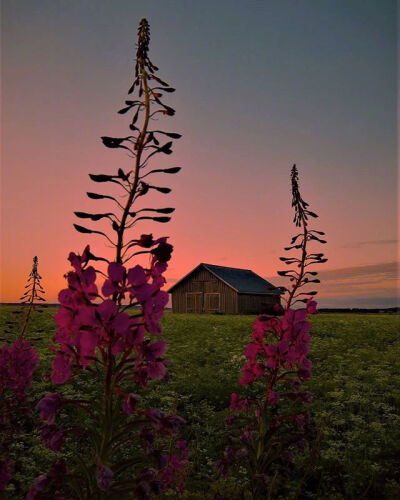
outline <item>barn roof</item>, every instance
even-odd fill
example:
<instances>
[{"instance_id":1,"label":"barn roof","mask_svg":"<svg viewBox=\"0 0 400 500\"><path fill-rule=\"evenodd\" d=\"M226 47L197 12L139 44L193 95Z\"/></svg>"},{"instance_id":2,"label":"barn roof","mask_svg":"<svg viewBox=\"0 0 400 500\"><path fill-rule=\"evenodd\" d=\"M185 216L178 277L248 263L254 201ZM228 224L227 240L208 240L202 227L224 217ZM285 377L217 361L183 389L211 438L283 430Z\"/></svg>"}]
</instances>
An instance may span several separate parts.
<instances>
[{"instance_id":1,"label":"barn roof","mask_svg":"<svg viewBox=\"0 0 400 500\"><path fill-rule=\"evenodd\" d=\"M239 293L268 294L280 295L280 291L275 286L252 271L250 270L221 266L210 264L202 263L194 269L171 287L168 291L169 292L173 291L178 285L192 274L196 270L201 266L205 267L209 271Z\"/></svg>"}]
</instances>

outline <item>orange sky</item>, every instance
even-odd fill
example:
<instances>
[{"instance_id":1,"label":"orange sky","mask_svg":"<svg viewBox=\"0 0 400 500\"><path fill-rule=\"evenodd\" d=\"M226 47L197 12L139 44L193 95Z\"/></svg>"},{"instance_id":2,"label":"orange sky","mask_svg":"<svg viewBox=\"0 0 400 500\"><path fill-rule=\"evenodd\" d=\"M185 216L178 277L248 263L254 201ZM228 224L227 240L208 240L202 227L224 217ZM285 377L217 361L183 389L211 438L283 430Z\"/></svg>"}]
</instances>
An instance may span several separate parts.
<instances>
[{"instance_id":1,"label":"orange sky","mask_svg":"<svg viewBox=\"0 0 400 500\"><path fill-rule=\"evenodd\" d=\"M333 18L328 6L318 6L305 12L275 2L245 7L238 2L227 14L221 3L207 22L200 16L200 6L181 3L173 13L160 1L144 8L140 2L120 2L127 12L123 15L106 6L64 4L58 11L52 2L43 1L37 6L23 0L24 10L9 1L3 10L2 236L2 302L15 302L22 293L34 254L39 256L39 269L48 300L53 302L63 285L69 250L80 252L88 242L96 253L111 256L100 237L77 234L73 228L75 210L93 212L107 210L107 202L86 199L85 192L99 189L88 177L87 173L113 173L120 167L129 169L129 161L121 151L105 150L98 137L126 135L126 118L117 115L132 77L133 43L138 19L147 15L152 28L151 57L160 68L160 75L178 90L165 100L177 110L177 116L160 121L160 128L184 134L175 144L174 153L152 166L183 166L179 175L159 179L158 184L173 187L170 195L156 194L146 197L148 207L176 206L176 212L168 225L142 224L137 231L169 236L175 250L167 276L171 284L201 262L251 269L279 286L276 270L283 269L278 260L293 233L289 174L293 162L298 164L302 196L319 215L314 227L327 233L326 254L330 261L322 267L321 306L396 306L397 285L397 202L395 29L389 4L380 8L373 2L355 2L351 12L338 8ZM283 40L281 33L293 33Z\"/></svg>"}]
</instances>

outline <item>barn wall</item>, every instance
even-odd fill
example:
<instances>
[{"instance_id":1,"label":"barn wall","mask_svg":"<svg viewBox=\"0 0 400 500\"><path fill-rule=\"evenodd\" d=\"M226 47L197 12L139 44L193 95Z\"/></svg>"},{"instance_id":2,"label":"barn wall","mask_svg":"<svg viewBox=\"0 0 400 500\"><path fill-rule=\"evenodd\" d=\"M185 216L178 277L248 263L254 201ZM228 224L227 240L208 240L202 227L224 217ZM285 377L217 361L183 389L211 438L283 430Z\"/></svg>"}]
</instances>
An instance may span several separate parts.
<instances>
[{"instance_id":1,"label":"barn wall","mask_svg":"<svg viewBox=\"0 0 400 500\"><path fill-rule=\"evenodd\" d=\"M276 303L280 303L279 296L273 295L267 295L245 294L238 294L238 314L257 314L270 312L272 306Z\"/></svg>"},{"instance_id":2,"label":"barn wall","mask_svg":"<svg viewBox=\"0 0 400 500\"><path fill-rule=\"evenodd\" d=\"M186 294L192 292L202 293L202 312L204 312L205 304L205 293L220 293L220 313L234 314L237 313L237 293L223 282L216 277L205 268L199 268L172 291L172 311L178 313L186 313Z\"/></svg>"}]
</instances>

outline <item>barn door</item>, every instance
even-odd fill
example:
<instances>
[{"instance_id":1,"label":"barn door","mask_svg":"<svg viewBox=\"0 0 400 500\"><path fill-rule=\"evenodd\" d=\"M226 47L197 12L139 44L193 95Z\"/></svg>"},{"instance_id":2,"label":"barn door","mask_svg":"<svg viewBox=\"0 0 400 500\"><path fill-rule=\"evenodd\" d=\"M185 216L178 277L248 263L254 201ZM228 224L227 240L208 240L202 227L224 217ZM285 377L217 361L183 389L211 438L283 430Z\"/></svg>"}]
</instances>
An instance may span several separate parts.
<instances>
[{"instance_id":1,"label":"barn door","mask_svg":"<svg viewBox=\"0 0 400 500\"><path fill-rule=\"evenodd\" d=\"M220 311L220 293L206 293L205 296L205 311L209 313L221 312Z\"/></svg>"},{"instance_id":2,"label":"barn door","mask_svg":"<svg viewBox=\"0 0 400 500\"><path fill-rule=\"evenodd\" d=\"M201 292L188 292L186 295L186 312L191 313L202 313L203 311L203 293Z\"/></svg>"}]
</instances>

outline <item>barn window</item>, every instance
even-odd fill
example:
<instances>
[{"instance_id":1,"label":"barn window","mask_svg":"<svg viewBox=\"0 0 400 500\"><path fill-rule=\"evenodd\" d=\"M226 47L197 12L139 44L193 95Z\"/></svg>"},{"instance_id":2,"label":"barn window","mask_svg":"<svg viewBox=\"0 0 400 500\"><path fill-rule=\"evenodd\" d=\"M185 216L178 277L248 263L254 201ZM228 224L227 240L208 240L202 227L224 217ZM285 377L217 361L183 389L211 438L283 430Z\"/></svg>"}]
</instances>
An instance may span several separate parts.
<instances>
[{"instance_id":1,"label":"barn window","mask_svg":"<svg viewBox=\"0 0 400 500\"><path fill-rule=\"evenodd\" d=\"M218 293L206 293L205 296L205 307L207 312L220 312L220 294Z\"/></svg>"}]
</instances>

